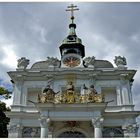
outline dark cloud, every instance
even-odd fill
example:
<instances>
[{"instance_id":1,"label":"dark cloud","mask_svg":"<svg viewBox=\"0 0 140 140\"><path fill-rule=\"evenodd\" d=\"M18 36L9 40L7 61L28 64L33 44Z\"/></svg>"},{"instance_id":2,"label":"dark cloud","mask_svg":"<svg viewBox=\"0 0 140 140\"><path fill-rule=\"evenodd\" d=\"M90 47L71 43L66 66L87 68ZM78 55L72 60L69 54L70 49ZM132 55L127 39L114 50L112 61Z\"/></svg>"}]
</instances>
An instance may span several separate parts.
<instances>
[{"instance_id":1,"label":"dark cloud","mask_svg":"<svg viewBox=\"0 0 140 140\"><path fill-rule=\"evenodd\" d=\"M42 4L34 3L18 3L12 4L10 3L8 4L5 3L0 5L1 13L1 22L4 32L5 36L14 44L16 44L17 47L15 49L17 55L20 56L25 56L30 58L31 59L37 59L46 57L50 55L56 56L59 52L58 48L61 43L61 41L63 38L66 31L66 21L66 15L64 12L64 4L56 3L57 4L47 3L40 3ZM34 56L32 55L34 52Z\"/></svg>"},{"instance_id":2,"label":"dark cloud","mask_svg":"<svg viewBox=\"0 0 140 140\"><path fill-rule=\"evenodd\" d=\"M84 16L84 18L80 19L83 21L81 22L86 22L85 25L84 29L88 30L87 31L87 37L88 35L88 31L93 33L93 39L95 34L102 36L104 39L114 43L115 44L114 46L110 46L111 48L114 47L114 52L118 46L121 46L120 52L118 52L122 55L125 55L128 60L129 67L130 66L134 66L139 65L140 61L140 59L137 59L139 55L140 49L139 47L138 47L140 43L139 39L140 35L140 27L139 29L140 22L139 18L140 8L140 3L93 3L89 3L88 6L89 9L84 12L86 13L82 13L82 9L81 7L81 12ZM99 57L104 57L103 53L104 54L106 55L106 48L110 49L107 47L109 46L103 46L102 52L101 52ZM100 50L101 49L95 47L96 51ZM89 46L87 46L87 48L94 44L94 41L93 44L89 44ZM85 32L81 35L84 37ZM88 38L90 39L90 35ZM117 51L116 54L118 53Z\"/></svg>"}]
</instances>

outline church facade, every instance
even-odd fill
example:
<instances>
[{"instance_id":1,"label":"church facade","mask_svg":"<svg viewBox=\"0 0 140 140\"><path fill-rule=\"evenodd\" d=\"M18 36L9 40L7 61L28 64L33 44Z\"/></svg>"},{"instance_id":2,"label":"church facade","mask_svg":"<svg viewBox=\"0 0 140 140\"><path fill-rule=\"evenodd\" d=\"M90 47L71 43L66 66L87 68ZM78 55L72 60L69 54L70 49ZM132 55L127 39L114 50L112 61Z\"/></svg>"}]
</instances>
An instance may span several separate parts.
<instances>
[{"instance_id":1,"label":"church facade","mask_svg":"<svg viewBox=\"0 0 140 140\"><path fill-rule=\"evenodd\" d=\"M74 22L74 18L73 14L74 10L77 10L76 6L70 5L68 11L72 11L71 22L69 25L69 34L63 41L59 48L60 48L61 60L53 57L48 57L47 60L34 63L31 68L27 68L29 60L24 57L18 60L17 70L8 72L14 87L13 94L13 103L11 107L11 112L6 113L9 118L10 116L10 122L8 128L9 134L9 138L41 137L42 138L63 138L67 137L72 138L85 138L118 137L137 137L138 126L136 120L136 118L140 113L139 111L135 111L131 91L133 80L136 70L126 68L126 61L125 57L119 56L115 56L114 61L117 67L114 67L108 60L99 60L94 57L85 57L85 47L82 43L81 39L76 36L76 25Z\"/></svg>"}]
</instances>

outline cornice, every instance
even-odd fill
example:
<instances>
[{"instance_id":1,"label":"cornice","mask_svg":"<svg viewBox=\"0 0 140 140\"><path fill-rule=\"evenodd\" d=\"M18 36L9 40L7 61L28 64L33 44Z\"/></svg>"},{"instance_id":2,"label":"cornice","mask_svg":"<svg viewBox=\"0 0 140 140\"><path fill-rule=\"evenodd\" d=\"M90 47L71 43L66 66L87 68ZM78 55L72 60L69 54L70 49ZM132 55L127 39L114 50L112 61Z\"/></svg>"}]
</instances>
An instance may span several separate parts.
<instances>
[{"instance_id":1,"label":"cornice","mask_svg":"<svg viewBox=\"0 0 140 140\"><path fill-rule=\"evenodd\" d=\"M104 112L104 115L102 116L107 117L116 118L120 118L121 119L129 116L130 117L138 117L140 115L140 111L120 111L118 112Z\"/></svg>"},{"instance_id":2,"label":"cornice","mask_svg":"<svg viewBox=\"0 0 140 140\"><path fill-rule=\"evenodd\" d=\"M74 74L80 77L83 75L88 78L89 77L92 75L96 75L96 79L103 79L101 78L108 80L112 79L115 80L120 80L120 79L125 77L126 79L124 80L129 80L133 79L134 76L136 72L136 70L127 70L109 69L95 69L95 70L87 68L73 68L69 69L65 68L58 68L54 70L50 69L44 70L41 71L37 70L38 71L29 69L24 71L12 71L8 72L8 73L12 80L16 81L17 80L46 80L50 78L54 77L59 79L68 74Z\"/></svg>"}]
</instances>

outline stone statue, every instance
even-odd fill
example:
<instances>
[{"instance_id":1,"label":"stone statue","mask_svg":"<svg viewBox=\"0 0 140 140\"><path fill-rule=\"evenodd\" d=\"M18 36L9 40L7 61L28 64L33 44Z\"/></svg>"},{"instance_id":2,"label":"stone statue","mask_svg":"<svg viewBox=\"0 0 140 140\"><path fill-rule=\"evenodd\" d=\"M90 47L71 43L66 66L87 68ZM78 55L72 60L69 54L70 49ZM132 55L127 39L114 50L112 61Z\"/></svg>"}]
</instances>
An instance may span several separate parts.
<instances>
[{"instance_id":1,"label":"stone statue","mask_svg":"<svg viewBox=\"0 0 140 140\"><path fill-rule=\"evenodd\" d=\"M125 67L123 66L127 65L126 58L124 57L119 56L115 56L115 57L114 61L117 66L120 67Z\"/></svg>"},{"instance_id":2,"label":"stone statue","mask_svg":"<svg viewBox=\"0 0 140 140\"><path fill-rule=\"evenodd\" d=\"M74 86L72 82L69 82L67 86L66 87L66 91L64 95L64 99L66 103L75 103L76 101L76 96Z\"/></svg>"},{"instance_id":3,"label":"stone statue","mask_svg":"<svg viewBox=\"0 0 140 140\"><path fill-rule=\"evenodd\" d=\"M84 94L97 94L97 92L94 87L94 85L91 85L88 89L85 85L84 83L83 88L85 92Z\"/></svg>"},{"instance_id":4,"label":"stone statue","mask_svg":"<svg viewBox=\"0 0 140 140\"><path fill-rule=\"evenodd\" d=\"M18 64L17 65L18 69L24 69L22 70L26 69L26 68L29 64L29 60L24 57L20 57L22 58L18 59Z\"/></svg>"},{"instance_id":5,"label":"stone statue","mask_svg":"<svg viewBox=\"0 0 140 140\"><path fill-rule=\"evenodd\" d=\"M38 98L39 102L43 103L50 102L54 102L55 96L56 93L53 91L54 90L50 88L50 85L47 85L45 89L44 89L42 94L39 96L38 94Z\"/></svg>"},{"instance_id":6,"label":"stone statue","mask_svg":"<svg viewBox=\"0 0 140 140\"><path fill-rule=\"evenodd\" d=\"M83 95L80 97L84 99L85 100L81 102L95 102L94 98L97 93L97 92L94 87L94 85L91 85L88 89L85 85L84 83L83 87L84 91L84 96ZM82 97L82 96L83 96L83 97Z\"/></svg>"},{"instance_id":7,"label":"stone statue","mask_svg":"<svg viewBox=\"0 0 140 140\"><path fill-rule=\"evenodd\" d=\"M80 96L79 100L80 98L79 102L82 103L87 103L87 97L89 96L85 95L80 95Z\"/></svg>"},{"instance_id":8,"label":"stone statue","mask_svg":"<svg viewBox=\"0 0 140 140\"><path fill-rule=\"evenodd\" d=\"M103 96L102 94L96 94L94 97L94 101L97 102L101 103L102 102L104 101Z\"/></svg>"},{"instance_id":9,"label":"stone statue","mask_svg":"<svg viewBox=\"0 0 140 140\"><path fill-rule=\"evenodd\" d=\"M50 66L59 67L60 66L60 62L57 58L51 57L47 57L47 60L46 61L49 67Z\"/></svg>"},{"instance_id":10,"label":"stone statue","mask_svg":"<svg viewBox=\"0 0 140 140\"><path fill-rule=\"evenodd\" d=\"M69 82L66 87L66 89L69 93L69 91L74 91L74 86L72 82Z\"/></svg>"},{"instance_id":11,"label":"stone statue","mask_svg":"<svg viewBox=\"0 0 140 140\"><path fill-rule=\"evenodd\" d=\"M96 96L94 95L98 93L97 92L94 88L94 85L91 85L88 90L87 95L88 93L88 102L95 102L94 97Z\"/></svg>"},{"instance_id":12,"label":"stone statue","mask_svg":"<svg viewBox=\"0 0 140 140\"><path fill-rule=\"evenodd\" d=\"M77 103L90 103L99 102L103 102L102 94L97 94L97 92L94 87L94 85L91 85L88 89L85 85L84 83L83 88L83 93L81 94L75 90L75 88L72 82L69 82L66 87L66 88L63 93L58 94L60 91L56 93L51 89L50 85L47 85L45 89L43 90L42 94L38 95L38 99L39 103L53 103L57 104L62 103L70 104Z\"/></svg>"},{"instance_id":13,"label":"stone statue","mask_svg":"<svg viewBox=\"0 0 140 140\"><path fill-rule=\"evenodd\" d=\"M55 95L55 102L56 104L64 102L63 101L63 96L61 95Z\"/></svg>"},{"instance_id":14,"label":"stone statue","mask_svg":"<svg viewBox=\"0 0 140 140\"><path fill-rule=\"evenodd\" d=\"M94 87L94 85L91 85L89 88L89 92L93 94L97 94L97 92Z\"/></svg>"},{"instance_id":15,"label":"stone statue","mask_svg":"<svg viewBox=\"0 0 140 140\"><path fill-rule=\"evenodd\" d=\"M95 57L93 56L91 57L86 57L84 60L84 65L87 67L94 67Z\"/></svg>"}]
</instances>

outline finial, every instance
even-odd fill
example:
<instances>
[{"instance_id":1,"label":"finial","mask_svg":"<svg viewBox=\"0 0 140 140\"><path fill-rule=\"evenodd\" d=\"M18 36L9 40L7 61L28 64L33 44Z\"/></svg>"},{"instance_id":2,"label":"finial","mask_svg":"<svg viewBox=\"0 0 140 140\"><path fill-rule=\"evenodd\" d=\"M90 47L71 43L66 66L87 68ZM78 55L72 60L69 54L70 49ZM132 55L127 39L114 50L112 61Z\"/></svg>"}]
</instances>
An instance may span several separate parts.
<instances>
[{"instance_id":1,"label":"finial","mask_svg":"<svg viewBox=\"0 0 140 140\"><path fill-rule=\"evenodd\" d=\"M71 18L73 24L74 18L74 11L78 10L80 9L76 8L77 6L73 4L72 4L66 8L69 8L65 10L67 11L71 11Z\"/></svg>"}]
</instances>

